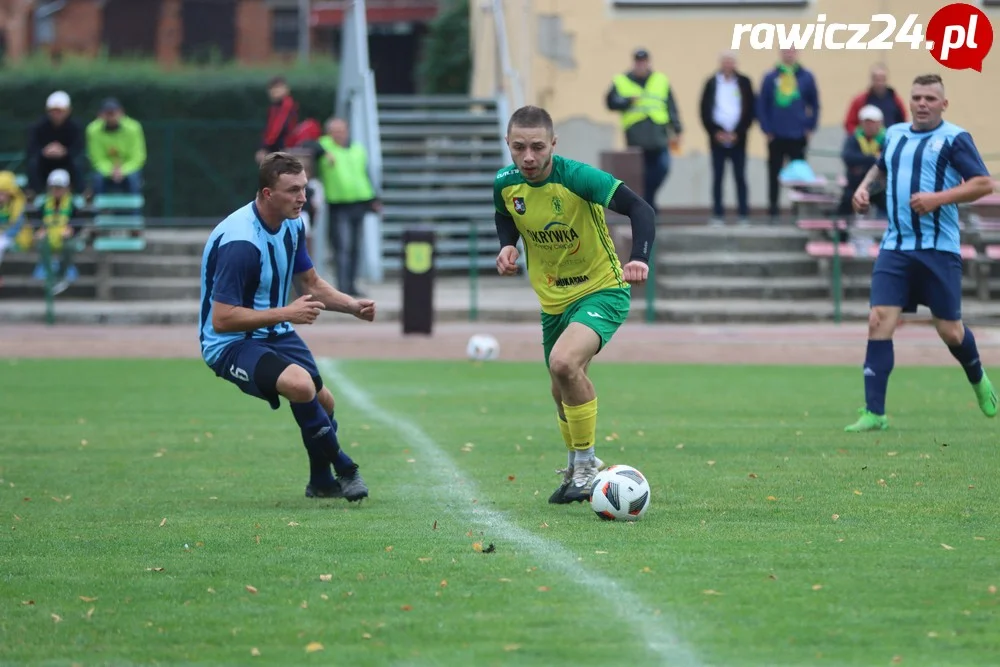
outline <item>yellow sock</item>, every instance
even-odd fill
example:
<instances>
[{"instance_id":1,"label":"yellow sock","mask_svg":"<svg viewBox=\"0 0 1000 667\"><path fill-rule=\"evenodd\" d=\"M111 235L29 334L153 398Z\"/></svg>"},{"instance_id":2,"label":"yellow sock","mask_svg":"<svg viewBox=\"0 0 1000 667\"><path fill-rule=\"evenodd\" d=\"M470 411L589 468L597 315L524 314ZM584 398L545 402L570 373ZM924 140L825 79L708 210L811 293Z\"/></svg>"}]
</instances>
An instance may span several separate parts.
<instances>
[{"instance_id":1,"label":"yellow sock","mask_svg":"<svg viewBox=\"0 0 1000 667\"><path fill-rule=\"evenodd\" d=\"M567 449L573 450L573 441L571 437L570 429L568 423L561 417L557 415L557 419L562 436Z\"/></svg>"},{"instance_id":2,"label":"yellow sock","mask_svg":"<svg viewBox=\"0 0 1000 667\"><path fill-rule=\"evenodd\" d=\"M597 398L578 406L570 406L563 403L564 412L571 439L572 448L578 451L589 449L595 445L596 437L597 413Z\"/></svg>"}]
</instances>

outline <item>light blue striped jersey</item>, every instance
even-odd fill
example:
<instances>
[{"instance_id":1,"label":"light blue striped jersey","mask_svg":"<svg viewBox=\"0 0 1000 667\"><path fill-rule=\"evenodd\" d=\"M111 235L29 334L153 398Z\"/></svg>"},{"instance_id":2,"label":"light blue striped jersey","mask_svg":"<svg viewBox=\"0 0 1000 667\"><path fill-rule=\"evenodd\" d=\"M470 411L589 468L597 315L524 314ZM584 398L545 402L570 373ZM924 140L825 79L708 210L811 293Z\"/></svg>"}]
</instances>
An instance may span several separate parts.
<instances>
[{"instance_id":1,"label":"light blue striped jersey","mask_svg":"<svg viewBox=\"0 0 1000 667\"><path fill-rule=\"evenodd\" d=\"M969 133L962 128L949 122L943 122L933 130L916 131L907 123L897 123L888 128L885 139L885 148L877 164L886 175L886 204L889 222L880 247L898 250L933 249L960 254L960 230L957 204L947 204L930 213L920 215L910 210L911 195L920 192L938 192L955 187L965 180L989 174Z\"/></svg>"},{"instance_id":2,"label":"light blue striped jersey","mask_svg":"<svg viewBox=\"0 0 1000 667\"><path fill-rule=\"evenodd\" d=\"M284 220L277 231L272 231L261 219L255 203L251 202L233 213L215 227L205 246L201 267L200 339L203 357L210 366L216 361L226 346L235 341L250 338L268 339L293 330L291 323L285 322L250 332L217 333L212 326L213 302L259 310L284 307L287 303L294 275L307 271L313 267L306 248L304 223L300 218Z\"/></svg>"}]
</instances>

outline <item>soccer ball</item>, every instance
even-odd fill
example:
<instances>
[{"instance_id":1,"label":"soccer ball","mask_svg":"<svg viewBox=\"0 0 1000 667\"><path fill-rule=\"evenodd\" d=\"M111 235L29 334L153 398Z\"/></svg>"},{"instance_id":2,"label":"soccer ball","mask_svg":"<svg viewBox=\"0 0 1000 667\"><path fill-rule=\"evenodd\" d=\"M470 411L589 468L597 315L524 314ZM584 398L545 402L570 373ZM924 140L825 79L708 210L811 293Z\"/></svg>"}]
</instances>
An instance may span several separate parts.
<instances>
[{"instance_id":1,"label":"soccer ball","mask_svg":"<svg viewBox=\"0 0 1000 667\"><path fill-rule=\"evenodd\" d=\"M615 520L634 521L640 519L648 509L650 502L650 486L644 475L635 468L625 465L613 465L598 473L595 478L591 490L590 504L595 513L604 520Z\"/></svg>"},{"instance_id":2,"label":"soccer ball","mask_svg":"<svg viewBox=\"0 0 1000 667\"><path fill-rule=\"evenodd\" d=\"M486 334L475 334L469 340L467 346L467 355L470 360L477 361L486 361L498 359L499 354L499 343L493 336Z\"/></svg>"}]
</instances>

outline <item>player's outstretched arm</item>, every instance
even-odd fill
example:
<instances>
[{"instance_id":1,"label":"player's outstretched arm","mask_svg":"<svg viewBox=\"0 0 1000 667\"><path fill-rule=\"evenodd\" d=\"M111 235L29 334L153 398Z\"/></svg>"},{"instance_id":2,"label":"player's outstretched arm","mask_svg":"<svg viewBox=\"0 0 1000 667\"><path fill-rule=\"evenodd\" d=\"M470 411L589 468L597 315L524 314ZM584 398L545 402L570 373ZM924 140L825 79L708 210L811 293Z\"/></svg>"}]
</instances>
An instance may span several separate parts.
<instances>
[{"instance_id":1,"label":"player's outstretched arm","mask_svg":"<svg viewBox=\"0 0 1000 667\"><path fill-rule=\"evenodd\" d=\"M375 301L368 299L357 299L336 289L326 281L320 277L314 268L310 268L302 273L295 274L294 281L297 292L302 295L310 295L322 304L325 309L332 311L350 314L362 320L373 321L375 316Z\"/></svg>"},{"instance_id":2,"label":"player's outstretched arm","mask_svg":"<svg viewBox=\"0 0 1000 667\"><path fill-rule=\"evenodd\" d=\"M629 260L623 267L623 278L630 283L642 283L647 279L650 256L655 235L655 212L651 206L623 183L617 187L608 207L612 211L629 217L632 230L632 249Z\"/></svg>"}]
</instances>

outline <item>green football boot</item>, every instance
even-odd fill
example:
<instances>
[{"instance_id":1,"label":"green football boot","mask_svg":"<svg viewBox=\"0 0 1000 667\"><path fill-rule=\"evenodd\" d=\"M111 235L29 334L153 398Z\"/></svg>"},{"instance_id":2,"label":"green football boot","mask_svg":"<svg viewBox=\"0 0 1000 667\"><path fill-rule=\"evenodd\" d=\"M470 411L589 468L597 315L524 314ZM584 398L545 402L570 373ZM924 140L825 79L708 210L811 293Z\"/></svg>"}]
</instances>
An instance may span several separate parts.
<instances>
[{"instance_id":1,"label":"green football boot","mask_svg":"<svg viewBox=\"0 0 1000 667\"><path fill-rule=\"evenodd\" d=\"M889 426L887 417L883 415L877 415L869 411L865 408L858 409L859 417L855 423L844 428L845 432L858 432L881 431L887 430Z\"/></svg>"},{"instance_id":2,"label":"green football boot","mask_svg":"<svg viewBox=\"0 0 1000 667\"><path fill-rule=\"evenodd\" d=\"M980 382L972 385L976 395L980 409L988 417L995 417L998 411L998 396L990 380L984 372Z\"/></svg>"}]
</instances>

